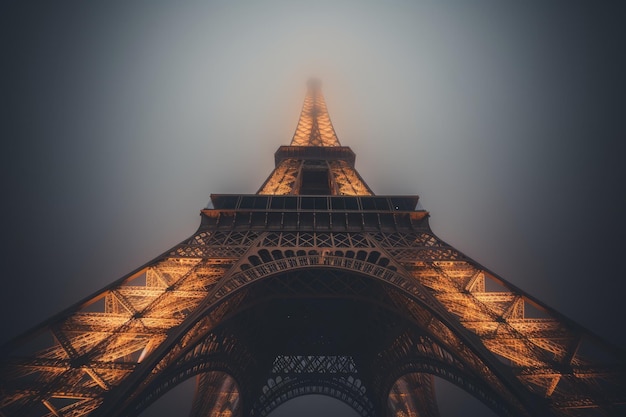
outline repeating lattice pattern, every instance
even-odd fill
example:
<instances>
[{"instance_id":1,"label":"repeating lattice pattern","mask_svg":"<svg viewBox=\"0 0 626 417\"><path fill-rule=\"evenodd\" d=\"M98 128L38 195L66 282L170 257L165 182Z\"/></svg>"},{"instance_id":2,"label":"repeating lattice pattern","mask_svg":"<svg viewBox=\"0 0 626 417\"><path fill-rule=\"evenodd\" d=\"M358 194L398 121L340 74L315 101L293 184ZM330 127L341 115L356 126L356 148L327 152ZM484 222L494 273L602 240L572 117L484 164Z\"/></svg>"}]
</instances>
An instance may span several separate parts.
<instances>
[{"instance_id":1,"label":"repeating lattice pattern","mask_svg":"<svg viewBox=\"0 0 626 417\"><path fill-rule=\"evenodd\" d=\"M624 401L624 381L618 382L619 371L609 368L608 363L618 363L619 359L613 349L575 324L565 320L549 308L538 303L520 290L511 287L504 281L429 234L401 233L373 235L416 280L430 291L446 310L454 315L466 329L479 336L485 348L510 367L518 380L531 391L551 400L554 410L564 415L578 415L580 408L599 407Z\"/></svg>"},{"instance_id":2,"label":"repeating lattice pattern","mask_svg":"<svg viewBox=\"0 0 626 417\"><path fill-rule=\"evenodd\" d=\"M329 162L330 169L335 182L338 188L338 194L341 195L355 196L362 195L373 195L373 193L359 175L355 168L345 161L339 160Z\"/></svg>"},{"instance_id":3,"label":"repeating lattice pattern","mask_svg":"<svg viewBox=\"0 0 626 417\"><path fill-rule=\"evenodd\" d=\"M354 374L358 371L352 358L348 356L281 356L276 357L271 373L275 375L281 375L305 373L313 373Z\"/></svg>"},{"instance_id":4,"label":"repeating lattice pattern","mask_svg":"<svg viewBox=\"0 0 626 417\"><path fill-rule=\"evenodd\" d=\"M319 82L314 81L309 82L308 89L297 127L291 142L291 146L341 146L333 128L326 106L325 101L320 89Z\"/></svg>"},{"instance_id":5,"label":"repeating lattice pattern","mask_svg":"<svg viewBox=\"0 0 626 417\"><path fill-rule=\"evenodd\" d=\"M287 400L300 395L317 394L326 395L342 400L348 404L363 417L368 417L374 415L373 405L367 396L367 391L359 376L358 371L353 359L349 356L286 356L280 355L275 360L269 378L262 389L262 393L258 401L258 415L265 416L275 408Z\"/></svg>"},{"instance_id":6,"label":"repeating lattice pattern","mask_svg":"<svg viewBox=\"0 0 626 417\"><path fill-rule=\"evenodd\" d=\"M179 326L199 305L234 262L233 258L214 258L166 257L115 283L96 295L76 309L66 311L54 322L34 331L5 347L0 372L0 385L3 394L0 400L0 412L4 415L42 415L85 416L99 407L105 394L117 388L137 367L146 358L159 348L166 339L170 330ZM200 233L187 241L204 248L203 241L218 246L228 242L238 245L250 244L255 235L248 233L211 234ZM177 253L184 245L172 252Z\"/></svg>"},{"instance_id":7,"label":"repeating lattice pattern","mask_svg":"<svg viewBox=\"0 0 626 417\"><path fill-rule=\"evenodd\" d=\"M258 194L269 195L285 195L292 194L297 184L297 180L299 169L302 163L302 161L294 159L285 159L279 163L258 192Z\"/></svg>"},{"instance_id":8,"label":"repeating lattice pattern","mask_svg":"<svg viewBox=\"0 0 626 417\"><path fill-rule=\"evenodd\" d=\"M328 248L332 247L343 248L362 248L373 247L364 233L324 233L302 232L292 232L276 233L272 232L266 234L260 246L267 247L291 247L295 248L300 247L309 248L313 247Z\"/></svg>"}]
</instances>

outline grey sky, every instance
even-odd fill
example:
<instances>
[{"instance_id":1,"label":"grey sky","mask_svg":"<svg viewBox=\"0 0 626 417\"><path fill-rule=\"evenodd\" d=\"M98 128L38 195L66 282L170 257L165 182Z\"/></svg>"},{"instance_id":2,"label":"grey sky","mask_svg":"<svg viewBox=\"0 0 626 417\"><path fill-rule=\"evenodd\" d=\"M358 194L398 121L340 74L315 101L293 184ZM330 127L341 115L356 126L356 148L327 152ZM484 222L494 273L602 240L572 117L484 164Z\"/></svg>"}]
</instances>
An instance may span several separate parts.
<instances>
[{"instance_id":1,"label":"grey sky","mask_svg":"<svg viewBox=\"0 0 626 417\"><path fill-rule=\"evenodd\" d=\"M618 345L626 346L626 336L608 322L623 318L622 298L625 288L622 261L626 234L623 156L625 94L624 8L617 2L538 1L522 2L349 1L73 2L5 2L0 11L3 58L2 97L3 240L2 341L16 335L141 265L193 233L210 193L254 193L273 168L273 151L292 139L308 76L321 77L329 111L341 143L355 150L359 173L377 194L419 194L437 235L500 276Z\"/></svg>"}]
</instances>

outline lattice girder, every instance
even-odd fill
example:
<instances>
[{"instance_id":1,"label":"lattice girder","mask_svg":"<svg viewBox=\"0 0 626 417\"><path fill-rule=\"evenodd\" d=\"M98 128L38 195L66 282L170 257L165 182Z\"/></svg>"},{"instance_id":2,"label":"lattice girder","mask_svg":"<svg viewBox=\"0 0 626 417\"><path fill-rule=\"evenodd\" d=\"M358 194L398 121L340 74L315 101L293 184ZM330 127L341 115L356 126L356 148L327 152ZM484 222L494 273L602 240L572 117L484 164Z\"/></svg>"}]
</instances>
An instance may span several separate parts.
<instances>
[{"instance_id":1,"label":"lattice girder","mask_svg":"<svg viewBox=\"0 0 626 417\"><path fill-rule=\"evenodd\" d=\"M624 392L625 387L621 367L611 372L602 366L603 371L587 373L583 370L589 361L577 348L582 339L598 341L596 337L538 302L518 289L508 285L502 280L467 258L455 254L447 262L443 256L435 262L431 251L422 259L424 252L417 251L410 262L401 262L417 280L424 284L441 303L460 320L463 326L481 337L482 343L492 352L509 361L514 369L552 369L541 376L523 377L524 372L518 372L518 379L528 386L531 391L540 393L545 398L567 396L567 392L577 392L575 403L579 403L586 394L585 402L589 408L604 407L602 390L598 389L601 381L608 384L612 392ZM600 341L597 345L604 355L612 358L614 364L620 362L619 355L615 356L615 349ZM492 286L498 287L499 291L485 291L485 281L492 281ZM567 414L566 407L558 406L556 399L553 405L556 412ZM541 318L525 317L525 310L533 310L533 314L542 314ZM571 374L579 376L564 384L562 378L570 378ZM615 403L624 402L616 394L612 399ZM588 379L596 379L597 386L587 383ZM444 247L443 241L435 246ZM399 249L394 244L392 252ZM565 386L561 391L560 383Z\"/></svg>"},{"instance_id":2,"label":"lattice girder","mask_svg":"<svg viewBox=\"0 0 626 417\"><path fill-rule=\"evenodd\" d=\"M293 195L304 194L303 187L307 180L305 176L307 172L318 171L328 173L328 194L335 195L355 196L360 195L368 196L374 194L359 175L353 164L344 160L317 161L315 165L308 164L306 159L287 158L280 161L276 167L258 191L259 195ZM306 158L309 148L303 148L300 153ZM315 148L310 150L314 152Z\"/></svg>"},{"instance_id":3,"label":"lattice girder","mask_svg":"<svg viewBox=\"0 0 626 417\"><path fill-rule=\"evenodd\" d=\"M381 354L378 366L384 376L387 384L399 381L404 376L419 373L432 374L452 382L473 395L490 407L500 416L521 416L544 415L546 410L536 404L521 402L502 385L502 380L487 371L487 375L481 375L480 369L471 369L475 366L471 362L471 355L467 356L469 362L464 363L458 360L456 355L429 337L409 331L399 337L393 345L386 351ZM534 412L528 412L531 408L535 408Z\"/></svg>"},{"instance_id":4,"label":"lattice girder","mask_svg":"<svg viewBox=\"0 0 626 417\"><path fill-rule=\"evenodd\" d=\"M22 413L27 409L39 409L42 403L48 410L59 396L83 398L85 391L95 401L101 404L101 397L118 386L131 374L138 364L167 339L167 331L180 325L188 314L194 310L232 263L222 258L205 259L191 258L182 259L163 257L122 279L73 308L64 312L52 323L41 327L3 348L8 360L3 361L1 387L6 396L0 404L4 413L10 415L14 408ZM55 412L71 407L71 414L85 415L89 410L93 411L93 401L74 403ZM29 353L24 347L34 343Z\"/></svg>"},{"instance_id":5,"label":"lattice girder","mask_svg":"<svg viewBox=\"0 0 626 417\"><path fill-rule=\"evenodd\" d=\"M347 404L364 417L374 415L374 407L366 394L366 389L362 382L356 365L350 356L323 355L309 356L291 356L279 355L275 360L267 382L262 388L262 392L257 401L257 405L253 409L253 415L265 416L277 407L288 400L302 395L320 394L333 397Z\"/></svg>"},{"instance_id":6,"label":"lattice girder","mask_svg":"<svg viewBox=\"0 0 626 417\"><path fill-rule=\"evenodd\" d=\"M283 195L294 194L297 189L297 185L302 161L300 160L290 158L284 160L279 163L266 181L262 186L258 192L260 194Z\"/></svg>"}]
</instances>

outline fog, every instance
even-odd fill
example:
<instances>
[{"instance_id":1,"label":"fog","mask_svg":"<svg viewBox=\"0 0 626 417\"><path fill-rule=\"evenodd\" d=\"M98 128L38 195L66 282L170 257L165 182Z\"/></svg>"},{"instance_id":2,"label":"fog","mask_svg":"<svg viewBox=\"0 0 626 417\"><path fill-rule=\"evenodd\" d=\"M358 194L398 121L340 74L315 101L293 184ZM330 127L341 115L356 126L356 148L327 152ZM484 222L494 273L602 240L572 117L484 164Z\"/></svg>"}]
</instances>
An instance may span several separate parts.
<instances>
[{"instance_id":1,"label":"fog","mask_svg":"<svg viewBox=\"0 0 626 417\"><path fill-rule=\"evenodd\" d=\"M623 155L625 94L624 9L618 2L538 1L506 3L495 1L404 1L126 2L5 2L0 7L3 61L2 75L2 232L2 343L150 260L193 233L210 193L254 193L273 168L273 152L292 138L310 75L320 78L330 115L341 143L354 149L360 174L376 194L419 194L435 234L500 276L615 344L626 347L626 336L613 326L625 318L621 304L625 288L622 262L626 233Z\"/></svg>"}]
</instances>

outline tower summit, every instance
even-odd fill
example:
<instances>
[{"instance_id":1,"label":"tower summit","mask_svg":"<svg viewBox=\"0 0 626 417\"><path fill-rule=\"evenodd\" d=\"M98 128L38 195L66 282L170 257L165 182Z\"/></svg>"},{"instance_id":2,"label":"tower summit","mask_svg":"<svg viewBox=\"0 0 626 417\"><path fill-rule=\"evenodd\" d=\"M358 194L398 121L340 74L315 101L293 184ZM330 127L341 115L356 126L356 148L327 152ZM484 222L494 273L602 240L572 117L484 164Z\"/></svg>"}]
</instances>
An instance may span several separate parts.
<instances>
[{"instance_id":1,"label":"tower summit","mask_svg":"<svg viewBox=\"0 0 626 417\"><path fill-rule=\"evenodd\" d=\"M626 416L626 354L503 279L441 240L430 229L427 212L417 209L418 196L375 195L355 170L355 154L336 138L318 80L310 80L297 128L289 146L282 146L275 152L275 167L256 194L212 194L212 207L201 210L201 224L193 236L0 348L0 416L90 417L137 416L163 394L184 380L195 376L197 385L191 417L264 417L281 404L300 395L319 394L339 399L364 417L438 416L433 376L445 378L479 399L501 416Z\"/></svg>"},{"instance_id":2,"label":"tower summit","mask_svg":"<svg viewBox=\"0 0 626 417\"><path fill-rule=\"evenodd\" d=\"M276 167L258 191L258 194L271 195L344 195L348 196L373 195L373 193L354 168L355 156L352 150L348 147L341 146L331 122L322 92L320 80L313 78L307 82L307 91L296 130L289 146L281 146L275 154Z\"/></svg>"},{"instance_id":3,"label":"tower summit","mask_svg":"<svg viewBox=\"0 0 626 417\"><path fill-rule=\"evenodd\" d=\"M310 78L307 83L307 92L298 124L294 135L291 142L291 146L341 146L333 127L329 116L321 89L321 80L314 78Z\"/></svg>"}]
</instances>

